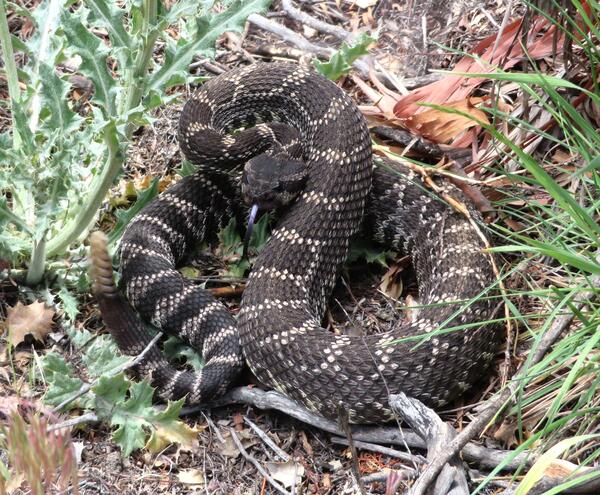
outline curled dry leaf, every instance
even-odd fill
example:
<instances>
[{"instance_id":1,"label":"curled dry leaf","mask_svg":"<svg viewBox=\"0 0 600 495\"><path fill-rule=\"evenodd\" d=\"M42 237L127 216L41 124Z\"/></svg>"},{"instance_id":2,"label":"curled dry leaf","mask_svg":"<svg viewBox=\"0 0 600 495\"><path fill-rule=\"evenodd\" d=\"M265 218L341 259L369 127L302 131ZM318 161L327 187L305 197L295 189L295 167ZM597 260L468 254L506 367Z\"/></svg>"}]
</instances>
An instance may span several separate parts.
<instances>
[{"instance_id":1,"label":"curled dry leaf","mask_svg":"<svg viewBox=\"0 0 600 495\"><path fill-rule=\"evenodd\" d=\"M469 115L472 119L467 116L436 109L432 108L426 110L420 113L401 119L403 126L417 134L438 143L448 143L471 127L478 125L476 121L489 122L485 112L475 106L479 104L485 99L478 97L473 97L449 103L444 104L444 107Z\"/></svg>"},{"instance_id":2,"label":"curled dry leaf","mask_svg":"<svg viewBox=\"0 0 600 495\"><path fill-rule=\"evenodd\" d=\"M403 283L400 274L402 272L403 268L397 264L393 264L383 276L379 287L381 291L389 297L393 299L398 299L402 293L403 289Z\"/></svg>"},{"instance_id":3,"label":"curled dry leaf","mask_svg":"<svg viewBox=\"0 0 600 495\"><path fill-rule=\"evenodd\" d=\"M35 302L26 306L19 302L13 307L8 309L6 322L6 326L8 330L8 340L14 347L22 343L27 335L30 335L38 341L43 342L45 336L50 332L52 325L52 320L55 313L53 309L47 308L43 302Z\"/></svg>"},{"instance_id":4,"label":"curled dry leaf","mask_svg":"<svg viewBox=\"0 0 600 495\"><path fill-rule=\"evenodd\" d=\"M280 463L278 462L267 462L266 466L274 479L282 483L287 488L300 483L304 474L304 467L300 464L291 460L289 461Z\"/></svg>"}]
</instances>

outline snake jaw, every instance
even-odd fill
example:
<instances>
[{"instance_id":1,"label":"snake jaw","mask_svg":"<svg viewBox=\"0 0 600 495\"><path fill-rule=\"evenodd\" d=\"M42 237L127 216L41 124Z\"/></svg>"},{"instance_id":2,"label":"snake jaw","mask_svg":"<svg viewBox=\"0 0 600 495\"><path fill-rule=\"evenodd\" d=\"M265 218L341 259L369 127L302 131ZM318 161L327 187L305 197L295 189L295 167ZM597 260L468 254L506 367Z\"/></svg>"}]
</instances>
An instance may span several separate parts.
<instances>
[{"instance_id":1,"label":"snake jaw","mask_svg":"<svg viewBox=\"0 0 600 495\"><path fill-rule=\"evenodd\" d=\"M248 255L248 249L251 236L253 228L259 208L259 205L255 203L252 206L248 217L248 221L245 234L244 236L243 247L242 259L247 259Z\"/></svg>"}]
</instances>

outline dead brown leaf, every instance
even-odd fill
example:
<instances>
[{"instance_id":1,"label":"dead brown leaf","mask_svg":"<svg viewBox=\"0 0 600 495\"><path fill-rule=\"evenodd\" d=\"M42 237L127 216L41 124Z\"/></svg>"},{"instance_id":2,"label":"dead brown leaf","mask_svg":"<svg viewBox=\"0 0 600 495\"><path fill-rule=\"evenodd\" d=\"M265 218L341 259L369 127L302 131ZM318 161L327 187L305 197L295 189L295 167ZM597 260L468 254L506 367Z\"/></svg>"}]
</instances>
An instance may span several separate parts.
<instances>
[{"instance_id":1,"label":"dead brown leaf","mask_svg":"<svg viewBox=\"0 0 600 495\"><path fill-rule=\"evenodd\" d=\"M287 488L301 483L305 471L302 465L292 460L284 462L267 462L266 466L273 478L283 484Z\"/></svg>"},{"instance_id":2,"label":"dead brown leaf","mask_svg":"<svg viewBox=\"0 0 600 495\"><path fill-rule=\"evenodd\" d=\"M407 118L412 114L426 111L417 104L423 102L446 105L450 101L462 100L471 94L473 90L488 79L484 77L475 78L462 76L463 73L490 73L496 71L498 67L507 70L523 60L524 54L520 39L522 18L508 25L502 32L496 45L497 34L493 34L483 40L473 48L472 53L479 57L465 56L457 63L453 71L456 75L450 74L442 79L413 91L399 100L394 108L394 113L401 118ZM538 16L533 20L527 39L532 40L527 47L528 56L534 59L552 55L553 41L556 26L550 26L548 21ZM556 46L561 47L563 36L559 36Z\"/></svg>"},{"instance_id":3,"label":"dead brown leaf","mask_svg":"<svg viewBox=\"0 0 600 495\"><path fill-rule=\"evenodd\" d=\"M233 439L227 432L224 436L225 442L221 444L215 444L216 448L216 452L226 457L230 457L234 458L238 457L241 453L238 448ZM237 431L236 433L241 442L243 447L247 449L251 446L257 443L257 440L253 433L248 429L243 429L245 430Z\"/></svg>"},{"instance_id":4,"label":"dead brown leaf","mask_svg":"<svg viewBox=\"0 0 600 495\"><path fill-rule=\"evenodd\" d=\"M306 453L311 457L314 455L314 451L313 451L312 447L308 441L308 439L305 432L304 431L300 431L300 437L302 445Z\"/></svg>"},{"instance_id":5,"label":"dead brown leaf","mask_svg":"<svg viewBox=\"0 0 600 495\"><path fill-rule=\"evenodd\" d=\"M52 325L52 320L55 313L53 309L47 308L43 302L35 302L26 306L19 302L13 307L8 309L6 322L6 326L8 330L8 340L14 347L22 343L27 335L30 335L38 341L43 342L45 336L50 332Z\"/></svg>"},{"instance_id":6,"label":"dead brown leaf","mask_svg":"<svg viewBox=\"0 0 600 495\"><path fill-rule=\"evenodd\" d=\"M438 143L450 143L453 139L462 134L468 129L477 125L476 121L469 118L470 117L431 108L419 113L408 117L401 120L404 127L419 135ZM484 98L474 97L444 104L444 107L466 114L482 122L489 123L486 113L475 106L482 102Z\"/></svg>"}]
</instances>

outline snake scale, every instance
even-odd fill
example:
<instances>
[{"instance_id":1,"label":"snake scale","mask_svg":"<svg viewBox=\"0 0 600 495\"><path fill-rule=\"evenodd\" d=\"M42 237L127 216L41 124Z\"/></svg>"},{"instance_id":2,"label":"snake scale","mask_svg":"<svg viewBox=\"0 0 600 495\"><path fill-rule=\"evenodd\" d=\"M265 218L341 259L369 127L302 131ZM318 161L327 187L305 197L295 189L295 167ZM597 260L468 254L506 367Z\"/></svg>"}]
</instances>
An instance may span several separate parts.
<instances>
[{"instance_id":1,"label":"snake scale","mask_svg":"<svg viewBox=\"0 0 600 495\"><path fill-rule=\"evenodd\" d=\"M492 264L474 224L428 190L419 176L403 166L374 167L369 133L365 120L349 97L336 85L308 68L286 63L270 63L234 69L203 84L186 104L180 117L179 140L184 155L199 167L146 206L132 221L121 240L120 277L130 304L122 300L113 282L110 262L98 237L91 243L96 295L106 324L124 352L136 356L152 339L131 308L153 325L184 340L201 353L206 366L199 372L175 369L166 361L157 345L149 348L137 371L149 376L163 398L187 397L188 402L204 401L224 392L246 362L260 381L325 416L335 419L341 406L347 410L351 423L383 422L392 418L387 397L399 389L435 408L447 403L475 383L482 375L497 350L501 337L496 326L483 323L495 315L495 304L486 292L494 283ZM200 242L209 242L234 216L240 225L244 218L239 180L241 168L270 159L282 169L301 160L307 170L306 179L293 201L281 208L273 232L250 272L237 319L207 291L183 277L175 268L187 250ZM418 281L421 308L411 321L399 320L389 332L375 335L337 335L322 328L321 322L350 242L364 224L373 237L388 247L411 253ZM419 342L400 338L428 334L439 328L461 327L459 331L437 332ZM437 185L448 194L460 194L452 185L440 180Z\"/></svg>"}]
</instances>

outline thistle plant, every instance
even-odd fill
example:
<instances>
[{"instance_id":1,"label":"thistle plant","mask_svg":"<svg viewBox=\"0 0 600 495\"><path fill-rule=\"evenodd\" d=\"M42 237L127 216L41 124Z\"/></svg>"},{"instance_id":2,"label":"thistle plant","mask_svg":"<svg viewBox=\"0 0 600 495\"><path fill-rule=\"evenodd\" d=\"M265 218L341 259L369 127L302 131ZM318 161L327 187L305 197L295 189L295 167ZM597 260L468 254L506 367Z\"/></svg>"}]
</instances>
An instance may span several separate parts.
<instances>
[{"instance_id":1,"label":"thistle plant","mask_svg":"<svg viewBox=\"0 0 600 495\"><path fill-rule=\"evenodd\" d=\"M8 104L12 120L11 129L0 134L0 258L9 260L15 268L27 263L27 283L32 286L41 282L48 259L62 255L71 247L75 247L93 224L108 190L122 170L128 143L134 130L143 125L151 124L151 110L176 98L178 94L167 90L196 81L187 69L195 55L212 55L214 42L224 31L241 30L248 14L266 9L271 0L229 1L214 7L213 2L179 1L169 8L157 0L126 0L122 6L101 0L87 0L75 6L66 0L44 0L32 13L5 0L0 0L0 41L10 96ZM70 95L73 89L68 77L73 72L87 79L94 87L88 104L78 111ZM28 18L35 27L34 34L26 42L10 35L7 20L7 9ZM15 52L22 53L25 64L19 68L15 62Z\"/></svg>"}]
</instances>

